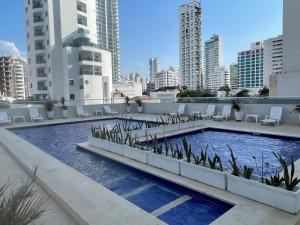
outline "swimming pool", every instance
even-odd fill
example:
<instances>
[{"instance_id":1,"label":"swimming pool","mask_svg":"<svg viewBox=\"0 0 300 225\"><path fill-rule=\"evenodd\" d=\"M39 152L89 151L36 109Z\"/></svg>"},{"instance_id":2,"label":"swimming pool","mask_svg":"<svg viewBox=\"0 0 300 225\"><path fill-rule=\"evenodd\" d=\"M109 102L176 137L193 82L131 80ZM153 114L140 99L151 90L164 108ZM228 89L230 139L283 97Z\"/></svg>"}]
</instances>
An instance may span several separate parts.
<instances>
[{"instance_id":1,"label":"swimming pool","mask_svg":"<svg viewBox=\"0 0 300 225\"><path fill-rule=\"evenodd\" d=\"M119 119L117 120L109 120L74 123L45 126L23 128L11 129L12 132L40 148L44 151L77 170L146 211L153 214L166 223L172 225L202 225L209 224L234 206L227 203L188 189L137 170L100 156L76 147L76 143L87 141L88 136L91 135L90 129L92 125L98 125L105 123L108 127L112 127L116 124L123 124L124 120ZM168 210L162 210L162 206L170 206Z\"/></svg>"},{"instance_id":2,"label":"swimming pool","mask_svg":"<svg viewBox=\"0 0 300 225\"><path fill-rule=\"evenodd\" d=\"M257 158L258 168L262 161L262 152L265 159L265 163L269 163L269 169L267 173L268 175L273 174L278 170L280 170L280 165L274 156L273 152L280 154L286 158L288 163L291 164L291 155L296 159L300 158L300 139L280 136L268 135L263 134L232 131L212 128L207 128L199 130L165 138L172 143L182 146L182 138L185 137L188 143L192 145L192 151L197 154L201 151L200 148L205 149L208 144L208 156L213 157L215 152L211 146L213 146L217 154L220 156L223 163L226 167L230 168L230 165L228 161L230 158L230 152L227 144L233 149L234 154L237 158L237 161L240 166L246 165L255 169L254 173L259 175L253 156ZM159 139L160 143L164 143L164 139Z\"/></svg>"}]
</instances>

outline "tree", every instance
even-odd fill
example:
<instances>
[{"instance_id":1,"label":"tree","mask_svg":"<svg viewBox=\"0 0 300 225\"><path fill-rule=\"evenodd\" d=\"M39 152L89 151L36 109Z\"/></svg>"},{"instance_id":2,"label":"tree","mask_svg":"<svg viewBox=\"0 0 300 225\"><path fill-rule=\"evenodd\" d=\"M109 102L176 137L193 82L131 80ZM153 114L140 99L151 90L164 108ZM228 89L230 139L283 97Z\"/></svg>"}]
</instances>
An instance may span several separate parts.
<instances>
[{"instance_id":1,"label":"tree","mask_svg":"<svg viewBox=\"0 0 300 225\"><path fill-rule=\"evenodd\" d=\"M265 87L264 88L260 90L258 94L260 95L258 96L265 97L269 96L269 88Z\"/></svg>"},{"instance_id":2,"label":"tree","mask_svg":"<svg viewBox=\"0 0 300 225\"><path fill-rule=\"evenodd\" d=\"M229 86L227 85L221 87L220 86L219 91L226 91L224 92L229 93L231 90Z\"/></svg>"},{"instance_id":3,"label":"tree","mask_svg":"<svg viewBox=\"0 0 300 225\"><path fill-rule=\"evenodd\" d=\"M236 97L249 97L249 91L250 90L244 89L242 90L236 94Z\"/></svg>"}]
</instances>

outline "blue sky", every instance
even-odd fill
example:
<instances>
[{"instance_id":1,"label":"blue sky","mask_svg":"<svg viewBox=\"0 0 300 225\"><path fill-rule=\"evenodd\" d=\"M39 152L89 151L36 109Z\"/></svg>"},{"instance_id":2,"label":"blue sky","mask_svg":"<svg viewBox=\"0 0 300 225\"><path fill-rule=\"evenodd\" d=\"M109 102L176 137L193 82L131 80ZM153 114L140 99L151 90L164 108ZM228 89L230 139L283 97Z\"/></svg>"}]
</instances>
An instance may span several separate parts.
<instances>
[{"instance_id":1,"label":"blue sky","mask_svg":"<svg viewBox=\"0 0 300 225\"><path fill-rule=\"evenodd\" d=\"M180 5L190 1L186 0L120 0L120 33L121 55L121 70L122 74L127 74L133 72L139 72L144 75L148 75L148 60L152 57L157 57L160 59L162 68L166 68L170 65L178 68L178 9ZM282 0L202 0L203 19L202 28L202 36L203 42L215 33L224 36L225 56L225 64L228 65L236 60L237 52L249 48L251 42L262 40L278 35L282 33ZM23 0L2 1L0 9L0 40L14 42L23 55L26 51L24 29Z\"/></svg>"}]
</instances>

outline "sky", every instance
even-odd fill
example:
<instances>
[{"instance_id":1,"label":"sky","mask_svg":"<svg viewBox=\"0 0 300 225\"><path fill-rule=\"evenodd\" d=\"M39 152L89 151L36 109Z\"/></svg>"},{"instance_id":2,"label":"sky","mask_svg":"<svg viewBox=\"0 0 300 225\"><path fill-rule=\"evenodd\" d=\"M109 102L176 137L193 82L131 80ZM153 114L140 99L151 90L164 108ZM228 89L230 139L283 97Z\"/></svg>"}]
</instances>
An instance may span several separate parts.
<instances>
[{"instance_id":1,"label":"sky","mask_svg":"<svg viewBox=\"0 0 300 225\"><path fill-rule=\"evenodd\" d=\"M189 2L188 0L119 0L120 4L120 37L121 59L121 73L125 75L134 72L138 72L145 76L149 76L149 67L148 62L151 57L159 58L161 63L161 68L166 69L170 66L179 67L179 46L178 9L181 4ZM214 34L218 34L224 36L224 60L226 66L237 61L237 52L249 49L251 43L279 35L282 33L282 0L201 0L202 8L202 42L206 41ZM26 56L26 52L24 20L23 0L2 0L0 10L0 54L8 54L11 52L16 55Z\"/></svg>"}]
</instances>

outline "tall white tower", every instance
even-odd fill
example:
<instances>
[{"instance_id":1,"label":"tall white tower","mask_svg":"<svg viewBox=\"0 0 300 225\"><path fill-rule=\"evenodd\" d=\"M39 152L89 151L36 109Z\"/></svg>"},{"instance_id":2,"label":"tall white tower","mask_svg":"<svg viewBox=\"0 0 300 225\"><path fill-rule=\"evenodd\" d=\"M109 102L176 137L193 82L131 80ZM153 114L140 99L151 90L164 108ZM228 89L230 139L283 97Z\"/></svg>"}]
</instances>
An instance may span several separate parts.
<instances>
[{"instance_id":1,"label":"tall white tower","mask_svg":"<svg viewBox=\"0 0 300 225\"><path fill-rule=\"evenodd\" d=\"M119 5L118 0L96 0L96 13L97 17L96 19L98 38L98 43L100 47L106 48L111 51L112 55L112 70L113 82L115 83L120 75L120 53L119 30Z\"/></svg>"},{"instance_id":2,"label":"tall white tower","mask_svg":"<svg viewBox=\"0 0 300 225\"><path fill-rule=\"evenodd\" d=\"M158 58L151 58L149 61L150 77L150 81L155 81L156 77L155 79L156 74L160 72L160 62Z\"/></svg>"},{"instance_id":3,"label":"tall white tower","mask_svg":"<svg viewBox=\"0 0 300 225\"><path fill-rule=\"evenodd\" d=\"M220 80L221 81L216 83L215 81L221 79L221 77L214 77L219 75L223 73L216 72L218 71L223 67L224 63L224 46L223 37L220 36L215 34L209 40L205 42L204 56L205 70L205 76L204 83L205 89L207 89L212 92L221 87L217 86L215 86L216 84L225 83Z\"/></svg>"},{"instance_id":4,"label":"tall white tower","mask_svg":"<svg viewBox=\"0 0 300 225\"><path fill-rule=\"evenodd\" d=\"M202 65L201 44L201 7L200 2L194 0L192 3L185 4L180 7L179 14L180 31L179 32L180 38L179 36L180 64L180 78L181 86L184 86L192 90L202 89L203 87Z\"/></svg>"},{"instance_id":5,"label":"tall white tower","mask_svg":"<svg viewBox=\"0 0 300 225\"><path fill-rule=\"evenodd\" d=\"M97 44L98 36L96 22L96 4L95 0L34 0L29 1L25 1L27 42L28 53L29 89L29 94L37 99L47 99L45 98L58 99L64 97L68 100L78 100L89 101L89 99L110 99L112 87L112 67L111 52L102 48L99 48Z\"/></svg>"}]
</instances>

